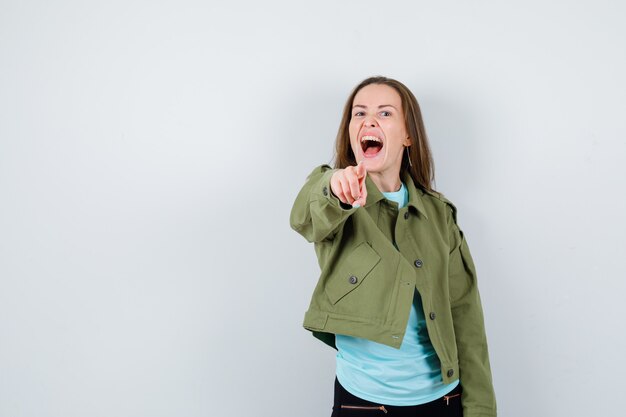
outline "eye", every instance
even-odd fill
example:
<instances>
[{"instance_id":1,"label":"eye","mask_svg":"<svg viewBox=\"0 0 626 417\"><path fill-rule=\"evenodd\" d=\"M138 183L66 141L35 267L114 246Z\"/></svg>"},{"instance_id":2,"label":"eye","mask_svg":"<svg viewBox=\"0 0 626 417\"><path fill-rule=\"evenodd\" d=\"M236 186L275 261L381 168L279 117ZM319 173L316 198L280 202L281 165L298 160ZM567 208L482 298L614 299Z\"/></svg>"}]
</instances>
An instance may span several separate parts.
<instances>
[{"instance_id":1,"label":"eye","mask_svg":"<svg viewBox=\"0 0 626 417\"><path fill-rule=\"evenodd\" d=\"M360 111L355 113L354 112L354 116L361 116L365 113L361 111Z\"/></svg>"},{"instance_id":2,"label":"eye","mask_svg":"<svg viewBox=\"0 0 626 417\"><path fill-rule=\"evenodd\" d=\"M383 116L391 116L391 113L388 111L382 111L381 114Z\"/></svg>"}]
</instances>

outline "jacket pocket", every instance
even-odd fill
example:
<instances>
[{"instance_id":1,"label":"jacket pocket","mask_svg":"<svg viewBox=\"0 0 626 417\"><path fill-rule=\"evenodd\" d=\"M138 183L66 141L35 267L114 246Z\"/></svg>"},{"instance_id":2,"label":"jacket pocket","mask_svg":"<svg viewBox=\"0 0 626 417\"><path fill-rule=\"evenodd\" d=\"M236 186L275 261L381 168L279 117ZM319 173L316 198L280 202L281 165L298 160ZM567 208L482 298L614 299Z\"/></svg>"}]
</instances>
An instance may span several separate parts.
<instances>
[{"instance_id":1,"label":"jacket pocket","mask_svg":"<svg viewBox=\"0 0 626 417\"><path fill-rule=\"evenodd\" d=\"M337 268L337 270L330 278L325 287L325 291L332 304L336 304L340 300L348 294L360 286L372 270L380 261L380 257L367 242L362 242L347 256Z\"/></svg>"}]
</instances>

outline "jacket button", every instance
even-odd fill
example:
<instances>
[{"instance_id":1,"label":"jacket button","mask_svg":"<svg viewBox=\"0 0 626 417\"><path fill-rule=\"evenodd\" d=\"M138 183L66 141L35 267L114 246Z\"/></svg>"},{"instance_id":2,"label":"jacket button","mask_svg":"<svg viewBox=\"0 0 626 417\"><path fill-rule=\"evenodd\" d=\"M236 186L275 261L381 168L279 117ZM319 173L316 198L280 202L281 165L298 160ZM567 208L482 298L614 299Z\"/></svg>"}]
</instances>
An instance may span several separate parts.
<instances>
[{"instance_id":1,"label":"jacket button","mask_svg":"<svg viewBox=\"0 0 626 417\"><path fill-rule=\"evenodd\" d=\"M406 220L408 220L409 216L410 216L408 210L406 213L405 211L404 218Z\"/></svg>"},{"instance_id":2,"label":"jacket button","mask_svg":"<svg viewBox=\"0 0 626 417\"><path fill-rule=\"evenodd\" d=\"M421 268L423 264L422 260L418 259L414 261L414 265L418 268Z\"/></svg>"},{"instance_id":3,"label":"jacket button","mask_svg":"<svg viewBox=\"0 0 626 417\"><path fill-rule=\"evenodd\" d=\"M433 312L430 312L429 317L431 320L435 320L436 316L437 315Z\"/></svg>"},{"instance_id":4,"label":"jacket button","mask_svg":"<svg viewBox=\"0 0 626 417\"><path fill-rule=\"evenodd\" d=\"M322 191L324 196L328 196L328 188L325 186L324 186Z\"/></svg>"},{"instance_id":5,"label":"jacket button","mask_svg":"<svg viewBox=\"0 0 626 417\"><path fill-rule=\"evenodd\" d=\"M447 372L447 376L450 377L452 377L454 375L454 371L453 369L449 369Z\"/></svg>"},{"instance_id":6,"label":"jacket button","mask_svg":"<svg viewBox=\"0 0 626 417\"><path fill-rule=\"evenodd\" d=\"M355 276L353 275L349 277L349 280L350 284L356 284L358 282L358 278Z\"/></svg>"}]
</instances>

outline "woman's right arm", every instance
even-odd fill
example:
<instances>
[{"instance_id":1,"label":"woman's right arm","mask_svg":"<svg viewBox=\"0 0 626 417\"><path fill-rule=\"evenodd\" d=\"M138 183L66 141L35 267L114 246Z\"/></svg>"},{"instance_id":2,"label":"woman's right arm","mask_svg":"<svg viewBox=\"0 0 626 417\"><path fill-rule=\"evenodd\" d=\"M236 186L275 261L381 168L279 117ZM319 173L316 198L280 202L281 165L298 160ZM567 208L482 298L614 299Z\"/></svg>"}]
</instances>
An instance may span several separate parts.
<instances>
[{"instance_id":1,"label":"woman's right arm","mask_svg":"<svg viewBox=\"0 0 626 417\"><path fill-rule=\"evenodd\" d=\"M357 208L341 201L336 197L333 191L342 192L337 188L345 184L354 186L355 178L359 186L358 189L359 199L352 198L346 201L365 203L366 194L363 175L360 182L356 174L356 168L343 170L333 169L327 165L322 165L314 169L308 177L303 187L297 196L291 211L290 220L290 226L310 242L318 242L332 239L345 221ZM354 178L350 177L354 171Z\"/></svg>"}]
</instances>

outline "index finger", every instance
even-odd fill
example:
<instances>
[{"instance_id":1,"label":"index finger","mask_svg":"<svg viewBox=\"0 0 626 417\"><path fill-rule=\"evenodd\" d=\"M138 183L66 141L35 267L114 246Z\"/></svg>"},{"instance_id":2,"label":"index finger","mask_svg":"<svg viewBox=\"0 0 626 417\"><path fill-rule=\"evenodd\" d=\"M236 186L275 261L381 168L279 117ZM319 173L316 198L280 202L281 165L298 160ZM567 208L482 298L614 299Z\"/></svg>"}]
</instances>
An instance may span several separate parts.
<instances>
[{"instance_id":1,"label":"index finger","mask_svg":"<svg viewBox=\"0 0 626 417\"><path fill-rule=\"evenodd\" d=\"M367 198L367 189L365 181L365 176L362 177L364 178L359 179L360 198L359 199L360 203L364 206L366 202Z\"/></svg>"},{"instance_id":2,"label":"index finger","mask_svg":"<svg viewBox=\"0 0 626 417\"><path fill-rule=\"evenodd\" d=\"M361 159L358 163L355 170L356 170L357 177L360 178L358 179L364 178L367 173L367 171L363 163L363 159Z\"/></svg>"}]
</instances>

